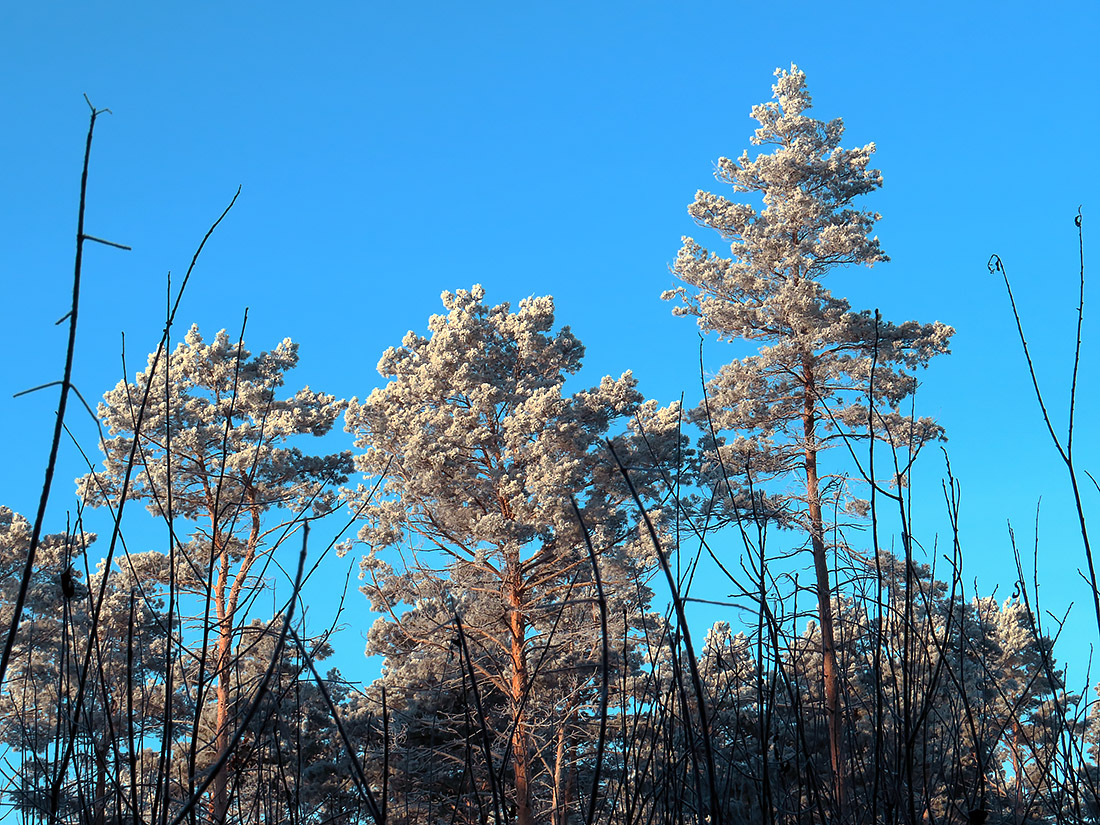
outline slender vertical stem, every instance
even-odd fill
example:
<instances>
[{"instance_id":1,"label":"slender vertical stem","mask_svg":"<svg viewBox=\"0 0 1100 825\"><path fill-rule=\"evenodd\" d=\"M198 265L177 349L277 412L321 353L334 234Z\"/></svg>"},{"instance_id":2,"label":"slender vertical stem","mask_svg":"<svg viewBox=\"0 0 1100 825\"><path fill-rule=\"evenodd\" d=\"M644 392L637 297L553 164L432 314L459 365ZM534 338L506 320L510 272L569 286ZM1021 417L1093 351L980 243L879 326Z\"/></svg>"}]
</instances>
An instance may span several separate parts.
<instances>
[{"instance_id":1,"label":"slender vertical stem","mask_svg":"<svg viewBox=\"0 0 1100 825\"><path fill-rule=\"evenodd\" d=\"M1089 572L1089 580L1098 630L1100 630L1100 591L1075 467L1071 449L1071 444L1076 392L1077 368L1080 346L1080 332L1083 316L1084 272L1082 219L1079 212L1075 219L1079 237L1080 263L1080 300L1078 308L1078 336L1069 413L1070 426L1066 449L1063 447L1046 408L1026 339L1005 266L999 255L993 254L986 266L991 273L1000 273L1005 285L1037 400L1050 437L1067 468L1069 475Z\"/></svg>"},{"instance_id":2,"label":"slender vertical stem","mask_svg":"<svg viewBox=\"0 0 1100 825\"><path fill-rule=\"evenodd\" d=\"M0 685L3 684L28 591L40 540L57 460L70 387L74 359L79 307L83 245L86 236L84 230L87 184L93 133L97 117L106 110L97 110L89 103L91 110L81 177L71 310L68 315L69 329L66 357L50 452L19 591L13 609L11 622L0 659Z\"/></svg>"}]
</instances>

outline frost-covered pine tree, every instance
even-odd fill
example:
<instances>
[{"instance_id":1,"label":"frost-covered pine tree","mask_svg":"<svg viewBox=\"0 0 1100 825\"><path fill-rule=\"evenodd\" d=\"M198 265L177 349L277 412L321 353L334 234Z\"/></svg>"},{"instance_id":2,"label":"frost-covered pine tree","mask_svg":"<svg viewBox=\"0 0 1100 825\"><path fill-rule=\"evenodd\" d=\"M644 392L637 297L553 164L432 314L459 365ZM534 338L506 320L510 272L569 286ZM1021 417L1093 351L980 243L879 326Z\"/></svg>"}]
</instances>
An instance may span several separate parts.
<instances>
[{"instance_id":1,"label":"frost-covered pine tree","mask_svg":"<svg viewBox=\"0 0 1100 825\"><path fill-rule=\"evenodd\" d=\"M28 819L47 816L51 809L51 789L59 772L59 754L73 720L71 710L79 654L71 639L74 626L86 629L87 588L81 574L88 537L55 534L43 537L37 552L19 628L12 643L10 666L0 690L0 748L5 749L8 768L3 788L4 802L21 811ZM33 531L28 520L4 506L0 506L0 626L9 627ZM70 815L76 807L70 794L62 794L56 809Z\"/></svg>"},{"instance_id":2,"label":"frost-covered pine tree","mask_svg":"<svg viewBox=\"0 0 1100 825\"><path fill-rule=\"evenodd\" d=\"M297 345L287 338L271 351L254 355L222 331L208 344L193 325L176 349L164 357L149 356L147 368L106 393L97 413L111 435L100 444L105 456L102 469L78 479L78 490L87 504L119 506L121 497L145 503L150 513L174 524L174 567L163 561L160 585L197 596L205 607L194 617L198 637L211 643L187 660L199 662L194 689L204 696L195 735L203 739L197 743L196 768L211 764L225 752L235 726L234 707L247 705L247 695L235 679L234 654L273 551L301 517L327 511L351 468L350 452L312 457L291 441L303 435L322 436L330 430L345 403L306 387L286 397L277 397L286 375L298 362ZM208 804L212 823L223 825L229 809L231 777L222 770L210 788ZM214 720L204 718L212 703ZM195 782L195 772L189 770L189 783ZM126 467L133 456L132 477ZM190 532L190 541L177 540Z\"/></svg>"},{"instance_id":3,"label":"frost-covered pine tree","mask_svg":"<svg viewBox=\"0 0 1100 825\"><path fill-rule=\"evenodd\" d=\"M829 541L822 505L843 486L843 476L827 474L819 464L820 454L840 438L865 439L870 431L902 452L915 453L922 444L943 434L929 418L912 420L897 409L916 389L914 370L947 349L953 330L945 324L885 323L870 311L852 312L847 301L833 296L820 281L835 268L888 260L872 230L879 215L854 206L856 199L881 187L881 173L869 166L874 144L852 149L841 148L842 120L819 121L806 114L811 107L805 74L792 65L790 71L777 70L773 101L753 107L752 116L759 122L751 143L775 148L769 153L719 159L715 178L737 191L758 197L763 208L699 190L688 211L699 224L716 230L731 246L731 257L720 257L686 236L673 268L684 285L663 294L666 299L681 298L676 314L695 316L701 329L727 341L742 339L760 343L759 354L726 364L708 383L709 410L715 429L726 437L718 451L729 472L747 472L757 485L796 477L797 487L781 492L793 522L807 536L814 566L822 644L825 705L837 803L845 794L840 719L840 691L830 602ZM706 427L707 409L702 407L694 414Z\"/></svg>"},{"instance_id":4,"label":"frost-covered pine tree","mask_svg":"<svg viewBox=\"0 0 1100 825\"><path fill-rule=\"evenodd\" d=\"M569 497L574 497L591 535L609 601L611 690L624 679L650 597L643 575L654 559L648 539L640 541L629 497L603 441L617 422L640 421L657 455L674 455L679 410L643 402L630 373L569 395L562 386L580 368L584 347L567 326L556 331L551 297L527 298L514 311L508 303L486 306L481 286L442 295L446 314L431 316L427 338L412 332L382 356L377 369L388 382L361 402L352 399L345 419L362 453L356 457L357 469L382 483L374 498L362 487L358 505L366 522L359 535L370 549L361 567L365 593L380 616L369 633L367 652L387 656L383 680L411 764L400 782L424 782L419 799L404 789L413 820L430 818L437 805L450 805L445 816L484 821L490 797L479 737L482 723L491 731L494 763L505 766L517 822L526 825L543 818L564 823L578 802L578 777L594 744L601 680L601 633L592 563ZM616 448L645 496L656 458L628 433L616 436ZM441 786L448 788L438 800L428 795ZM483 719L475 714L475 682ZM464 644L457 634L456 614L463 626Z\"/></svg>"},{"instance_id":5,"label":"frost-covered pine tree","mask_svg":"<svg viewBox=\"0 0 1100 825\"><path fill-rule=\"evenodd\" d=\"M103 568L90 570L90 581L85 581L87 549L96 537L77 529L70 534L46 535L40 544L20 627L14 639L10 670L0 692L0 740L12 768L3 791L7 801L31 817L89 817L89 796L93 821L100 822L120 802L120 794L147 803L146 782L137 776L154 764L147 742L160 733L164 711L163 684L167 622L161 600L146 587L143 558L137 553L112 572L103 591L104 604L93 627L93 603L101 591ZM28 520L0 505L0 619L9 621L32 533ZM90 643L94 652L93 672L79 701L81 674ZM66 758L66 743L72 738L73 749Z\"/></svg>"}]
</instances>

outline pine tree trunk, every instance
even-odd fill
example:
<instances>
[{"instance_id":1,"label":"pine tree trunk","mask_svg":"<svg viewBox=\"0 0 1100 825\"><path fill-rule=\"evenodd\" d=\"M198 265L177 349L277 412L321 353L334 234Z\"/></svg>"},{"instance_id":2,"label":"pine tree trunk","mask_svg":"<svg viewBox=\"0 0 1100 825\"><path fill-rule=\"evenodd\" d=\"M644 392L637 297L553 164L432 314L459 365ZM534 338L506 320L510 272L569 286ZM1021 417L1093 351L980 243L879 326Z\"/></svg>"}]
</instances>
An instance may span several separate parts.
<instances>
[{"instance_id":1,"label":"pine tree trunk","mask_svg":"<svg viewBox=\"0 0 1100 825\"><path fill-rule=\"evenodd\" d=\"M1013 797L1013 812L1015 817L1019 818L1021 812L1023 793L1023 778L1021 774L1022 767L1019 756L1019 723L1014 721L1011 725L1011 737L1010 756L1014 780Z\"/></svg>"},{"instance_id":2,"label":"pine tree trunk","mask_svg":"<svg viewBox=\"0 0 1100 825\"><path fill-rule=\"evenodd\" d=\"M228 634L220 634L217 645L218 678L216 692L216 731L214 747L214 760L220 759L228 747L229 733L229 646L230 640ZM211 815L214 825L225 825L228 811L228 793L227 770L224 766L216 776L212 784L211 803Z\"/></svg>"},{"instance_id":3,"label":"pine tree trunk","mask_svg":"<svg viewBox=\"0 0 1100 825\"><path fill-rule=\"evenodd\" d=\"M565 724L558 726L552 792L552 825L563 825L567 817L566 802L563 791L565 763Z\"/></svg>"},{"instance_id":4,"label":"pine tree trunk","mask_svg":"<svg viewBox=\"0 0 1100 825\"><path fill-rule=\"evenodd\" d=\"M846 801L846 767L841 750L842 741L840 721L839 674L836 654L828 561L824 538L824 526L820 498L820 487L817 469L816 418L816 390L814 378L812 356L803 356L803 380L804 384L803 407L804 451L808 512L822 642L824 694L831 766L833 771L835 803L842 816Z\"/></svg>"},{"instance_id":5,"label":"pine tree trunk","mask_svg":"<svg viewBox=\"0 0 1100 825\"><path fill-rule=\"evenodd\" d=\"M215 662L217 682L216 691L216 725L213 755L215 761L221 758L229 746L229 685L232 638L232 625L225 599L225 595L228 578L228 551L224 549L215 594L215 602L218 619L218 633L215 651ZM223 767L215 777L211 786L210 811L213 825L224 825L228 812L228 784L227 767Z\"/></svg>"},{"instance_id":6,"label":"pine tree trunk","mask_svg":"<svg viewBox=\"0 0 1100 825\"><path fill-rule=\"evenodd\" d=\"M218 580L215 587L214 596L218 625L218 636L216 646L216 730L214 748L214 760L220 759L229 748L231 720L230 715L230 683L233 660L234 622L239 598L256 554L260 539L260 512L255 488L249 487L246 492L251 526L246 549L240 561L235 578L230 586L230 557L226 539L217 543L220 555ZM213 780L210 806L213 825L225 825L228 816L229 800L229 776L231 762L227 762ZM215 514L210 513L211 522L216 524Z\"/></svg>"},{"instance_id":7,"label":"pine tree trunk","mask_svg":"<svg viewBox=\"0 0 1100 825\"><path fill-rule=\"evenodd\" d=\"M571 809L575 799L575 775L576 747L569 734L571 727L576 723L577 709L573 705L564 715L558 726L552 791L553 811L552 822L556 825L568 825Z\"/></svg>"},{"instance_id":8,"label":"pine tree trunk","mask_svg":"<svg viewBox=\"0 0 1100 825\"><path fill-rule=\"evenodd\" d=\"M509 596L511 605L510 622L512 671L511 686L511 701L516 713L521 713L520 708L528 689L529 677L527 666L525 638L526 624L522 609L523 598L518 573L513 579ZM531 804L530 779L531 768L527 726L521 714L515 721L512 743L512 759L517 811L516 825L533 825L534 821Z\"/></svg>"},{"instance_id":9,"label":"pine tree trunk","mask_svg":"<svg viewBox=\"0 0 1100 825\"><path fill-rule=\"evenodd\" d=\"M577 803L577 748L575 739L570 741L567 754L568 760L564 793L565 806L561 820L561 825L569 825L571 812Z\"/></svg>"}]
</instances>

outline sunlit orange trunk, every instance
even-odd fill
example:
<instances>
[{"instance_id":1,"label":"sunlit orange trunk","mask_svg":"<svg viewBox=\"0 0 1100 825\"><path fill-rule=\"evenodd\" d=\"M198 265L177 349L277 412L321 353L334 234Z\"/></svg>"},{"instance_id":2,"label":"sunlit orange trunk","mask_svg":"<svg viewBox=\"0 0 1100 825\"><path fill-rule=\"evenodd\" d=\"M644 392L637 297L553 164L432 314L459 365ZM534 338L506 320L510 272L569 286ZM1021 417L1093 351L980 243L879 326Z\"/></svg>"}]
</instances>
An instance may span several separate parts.
<instances>
[{"instance_id":1,"label":"sunlit orange trunk","mask_svg":"<svg viewBox=\"0 0 1100 825\"><path fill-rule=\"evenodd\" d=\"M552 792L553 812L552 821L554 825L568 825L571 810L575 801L575 771L573 767L576 757L576 747L570 740L569 731L575 721L577 713L575 708L570 708L558 727Z\"/></svg>"},{"instance_id":2,"label":"sunlit orange trunk","mask_svg":"<svg viewBox=\"0 0 1100 825\"><path fill-rule=\"evenodd\" d=\"M219 571L214 596L218 624L215 657L216 679L216 730L214 744L214 759L220 759L229 748L231 731L234 721L230 717L230 685L236 613L242 589L256 556L260 541L260 510L255 489L247 487L247 511L251 521L249 537L232 584L229 579L231 561L228 548L223 541L216 549L219 555ZM229 763L217 773L212 783L209 805L213 825L225 825L229 807ZM216 526L215 516L211 512L211 522Z\"/></svg>"},{"instance_id":3,"label":"sunlit orange trunk","mask_svg":"<svg viewBox=\"0 0 1100 825\"><path fill-rule=\"evenodd\" d=\"M831 764L833 770L835 799L838 808L843 810L846 796L846 768L841 751L842 742L840 720L839 681L831 600L831 587L825 543L816 455L816 391L812 355L803 355L803 410L804 454L807 501L812 551L815 571L819 618L822 640L824 694Z\"/></svg>"},{"instance_id":4,"label":"sunlit orange trunk","mask_svg":"<svg viewBox=\"0 0 1100 825\"><path fill-rule=\"evenodd\" d=\"M227 749L229 741L229 677L232 643L232 625L228 612L225 597L228 575L228 553L221 558L218 582L215 592L215 603L218 621L218 630L215 650L216 696L216 728L214 744L214 760L220 759ZM228 771L224 768L217 773L211 786L210 807L211 818L214 825L224 825L228 812Z\"/></svg>"},{"instance_id":5,"label":"sunlit orange trunk","mask_svg":"<svg viewBox=\"0 0 1100 825\"><path fill-rule=\"evenodd\" d=\"M528 689L529 679L526 657L526 622L523 610L523 595L518 568L513 574L510 584L509 600L511 608L510 621L512 671L511 682L511 701L516 713L521 713L520 708ZM522 714L516 719L512 741L514 785L516 793L517 825L534 825L530 790L531 764L527 726Z\"/></svg>"}]
</instances>

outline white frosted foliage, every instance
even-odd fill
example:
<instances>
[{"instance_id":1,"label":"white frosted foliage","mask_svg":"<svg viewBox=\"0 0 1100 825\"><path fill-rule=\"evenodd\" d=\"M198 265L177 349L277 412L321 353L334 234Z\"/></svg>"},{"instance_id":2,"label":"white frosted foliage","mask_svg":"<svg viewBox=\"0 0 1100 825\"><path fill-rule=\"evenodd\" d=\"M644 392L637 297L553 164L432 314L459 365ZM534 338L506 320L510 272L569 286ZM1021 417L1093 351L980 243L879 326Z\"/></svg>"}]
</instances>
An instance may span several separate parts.
<instances>
[{"instance_id":1,"label":"white frosted foliage","mask_svg":"<svg viewBox=\"0 0 1100 825\"><path fill-rule=\"evenodd\" d=\"M570 498L575 498L592 537L610 604L613 685L632 667L637 630L650 621L645 574L654 559L652 545L638 533L633 505L603 440L610 434L641 491L650 500L657 467L675 453L680 411L643 401L630 372L568 395L563 389L566 379L579 371L585 348L568 327L554 328L554 302L549 296L526 298L513 310L509 304L486 305L482 287L442 293L445 314L431 316L427 337L409 332L400 346L384 352L377 369L388 382L361 401L351 400L345 419L357 445L356 468L381 485L372 497L363 485L351 502L366 521L358 536L369 548L362 564L363 591L381 615L369 633L367 651L387 656L383 680L398 719L431 718L439 733L435 753L453 753L462 769L462 662L459 657L453 618L461 617L493 735L512 751L512 788L521 824L528 822L549 798L568 805L570 765L590 743L600 678L600 631L591 561ZM636 436L643 427L653 451Z\"/></svg>"},{"instance_id":2,"label":"white frosted foliage","mask_svg":"<svg viewBox=\"0 0 1100 825\"><path fill-rule=\"evenodd\" d=\"M914 450L944 433L931 418L912 419L898 409L917 389L916 371L937 354L947 353L953 329L942 323L876 321L874 311L852 311L847 300L833 296L821 281L835 269L861 264L869 267L888 260L872 230L879 214L857 207L856 200L882 186L882 174L870 166L874 143L850 150L839 146L844 129L840 118L826 122L812 118L805 74L793 65L790 70L777 70L773 101L753 107L752 114L759 124L751 143L773 149L752 159L746 151L736 160L720 158L715 177L736 191L760 196L763 209L700 190L688 210L700 225L716 230L730 245L730 257L721 257L687 236L672 268L684 285L665 292L662 298L679 301L673 312L696 317L700 328L725 340L744 339L759 343L759 353L726 364L709 382L710 415L717 430L728 437L722 453L731 471L757 470L765 479L800 468L807 450L815 453L837 443L841 435L857 443L868 436L869 402L873 405L873 434L899 450ZM702 422L707 414L701 406L693 415ZM811 435L806 430L808 410L812 418Z\"/></svg>"}]
</instances>

